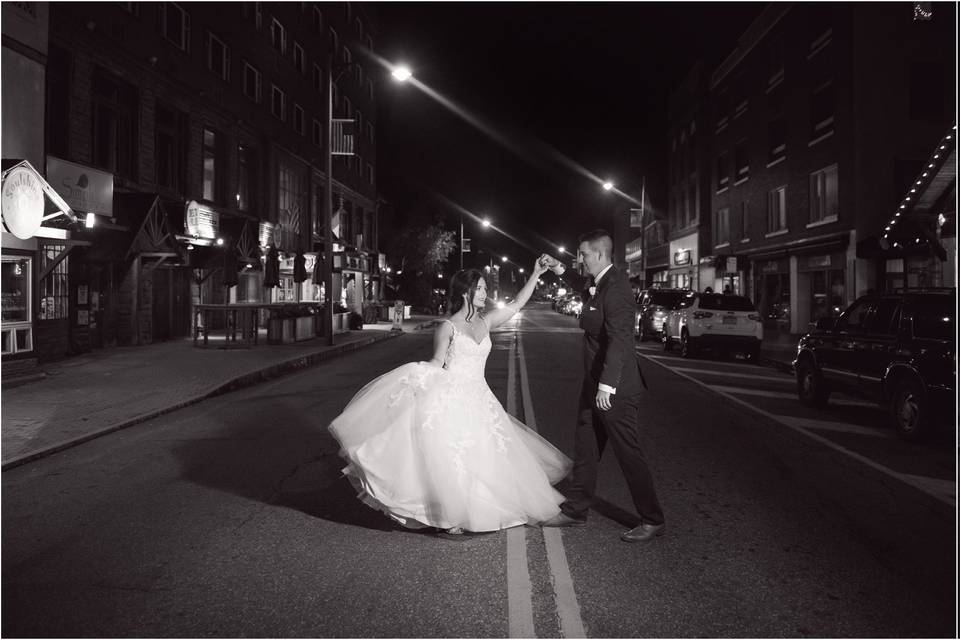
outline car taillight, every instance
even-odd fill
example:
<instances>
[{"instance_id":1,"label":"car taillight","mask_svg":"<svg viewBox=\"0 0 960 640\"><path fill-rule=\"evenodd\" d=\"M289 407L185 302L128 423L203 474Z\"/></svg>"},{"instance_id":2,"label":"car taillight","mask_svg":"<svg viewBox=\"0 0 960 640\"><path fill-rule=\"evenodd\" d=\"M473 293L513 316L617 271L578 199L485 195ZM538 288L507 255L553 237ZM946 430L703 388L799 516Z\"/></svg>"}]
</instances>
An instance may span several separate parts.
<instances>
[{"instance_id":1,"label":"car taillight","mask_svg":"<svg viewBox=\"0 0 960 640\"><path fill-rule=\"evenodd\" d=\"M709 318L714 315L710 312L700 311L696 311L692 314L694 319L698 319Z\"/></svg>"},{"instance_id":2,"label":"car taillight","mask_svg":"<svg viewBox=\"0 0 960 640\"><path fill-rule=\"evenodd\" d=\"M750 320L757 321L755 322L759 322L761 321L761 317L757 314L748 314L747 317Z\"/></svg>"}]
</instances>

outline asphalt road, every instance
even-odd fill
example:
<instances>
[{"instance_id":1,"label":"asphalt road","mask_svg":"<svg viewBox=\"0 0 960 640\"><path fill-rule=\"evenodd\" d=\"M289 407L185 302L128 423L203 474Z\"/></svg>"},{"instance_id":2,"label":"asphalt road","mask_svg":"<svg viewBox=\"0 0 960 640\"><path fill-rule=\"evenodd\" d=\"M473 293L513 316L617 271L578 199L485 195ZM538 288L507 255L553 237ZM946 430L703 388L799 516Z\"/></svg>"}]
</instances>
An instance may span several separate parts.
<instances>
[{"instance_id":1,"label":"asphalt road","mask_svg":"<svg viewBox=\"0 0 960 640\"><path fill-rule=\"evenodd\" d=\"M578 624L588 637L934 637L955 635L955 519L923 506L911 488L867 472L831 449L768 420L648 361L643 437L666 511L669 534L646 546L621 543L617 535L633 523L630 500L612 452L603 461L597 506L586 528L557 531L524 528L456 541L404 530L355 500L326 425L365 382L402 363L429 358L429 333L384 342L305 371L211 400L3 473L3 636L505 637L512 631L517 613L528 609L537 636L554 637ZM502 401L569 454L579 375L579 336L573 320L539 308L496 335L488 367L489 383ZM509 562L520 549L528 562Z\"/></svg>"}]
</instances>

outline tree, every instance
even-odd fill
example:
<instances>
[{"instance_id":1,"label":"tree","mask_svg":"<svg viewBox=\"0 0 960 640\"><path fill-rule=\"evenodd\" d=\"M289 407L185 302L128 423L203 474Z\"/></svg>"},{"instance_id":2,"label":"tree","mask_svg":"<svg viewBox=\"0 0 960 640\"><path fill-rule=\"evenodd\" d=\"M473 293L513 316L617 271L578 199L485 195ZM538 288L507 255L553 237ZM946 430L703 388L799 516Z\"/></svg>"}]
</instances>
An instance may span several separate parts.
<instances>
[{"instance_id":1,"label":"tree","mask_svg":"<svg viewBox=\"0 0 960 640\"><path fill-rule=\"evenodd\" d=\"M400 293L403 298L410 301L416 307L429 308L433 291L437 281L437 274L442 273L443 266L456 247L455 232L445 230L438 223L431 223L424 226L407 227L394 238L389 249L390 255L400 260ZM447 287L444 281L442 288Z\"/></svg>"}]
</instances>

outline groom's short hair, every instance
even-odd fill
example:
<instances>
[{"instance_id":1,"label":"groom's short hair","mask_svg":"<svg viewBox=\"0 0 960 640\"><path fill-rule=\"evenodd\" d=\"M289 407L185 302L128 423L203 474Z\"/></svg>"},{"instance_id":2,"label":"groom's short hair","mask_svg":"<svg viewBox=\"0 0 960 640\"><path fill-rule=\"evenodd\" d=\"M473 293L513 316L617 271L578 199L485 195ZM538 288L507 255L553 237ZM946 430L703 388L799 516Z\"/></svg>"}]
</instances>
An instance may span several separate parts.
<instances>
[{"instance_id":1,"label":"groom's short hair","mask_svg":"<svg viewBox=\"0 0 960 640\"><path fill-rule=\"evenodd\" d=\"M594 246L599 246L604 254L608 256L612 256L613 244L612 238L608 232L604 229L598 228L583 234L579 238L580 243L586 242Z\"/></svg>"}]
</instances>

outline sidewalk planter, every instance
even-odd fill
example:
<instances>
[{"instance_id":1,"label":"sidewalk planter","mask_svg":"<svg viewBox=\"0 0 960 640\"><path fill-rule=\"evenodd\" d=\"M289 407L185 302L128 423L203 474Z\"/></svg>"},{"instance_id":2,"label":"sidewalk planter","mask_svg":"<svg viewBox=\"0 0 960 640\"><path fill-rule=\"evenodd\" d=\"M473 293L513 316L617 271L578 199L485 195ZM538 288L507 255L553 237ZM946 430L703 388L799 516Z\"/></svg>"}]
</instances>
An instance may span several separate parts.
<instances>
[{"instance_id":1,"label":"sidewalk planter","mask_svg":"<svg viewBox=\"0 0 960 640\"><path fill-rule=\"evenodd\" d=\"M271 314L267 324L268 331L267 340L269 344L283 344L312 339L323 334L322 309L313 304L286 304L278 308L271 308Z\"/></svg>"},{"instance_id":2,"label":"sidewalk planter","mask_svg":"<svg viewBox=\"0 0 960 640\"><path fill-rule=\"evenodd\" d=\"M348 324L349 311L342 313L333 313L333 331L335 335L349 330L349 322ZM325 335L323 310L321 309L319 314L313 317L313 322L314 336L321 337Z\"/></svg>"}]
</instances>

